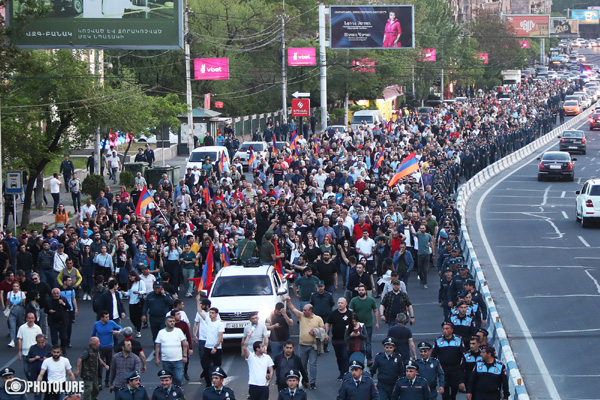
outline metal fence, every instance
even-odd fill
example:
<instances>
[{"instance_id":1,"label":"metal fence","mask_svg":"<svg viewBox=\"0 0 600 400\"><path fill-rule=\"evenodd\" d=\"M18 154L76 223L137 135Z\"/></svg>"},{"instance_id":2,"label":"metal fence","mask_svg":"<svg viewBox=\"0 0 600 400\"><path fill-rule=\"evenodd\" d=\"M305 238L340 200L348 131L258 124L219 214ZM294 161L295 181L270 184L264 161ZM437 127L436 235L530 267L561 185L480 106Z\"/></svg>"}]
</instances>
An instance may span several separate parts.
<instances>
[{"instance_id":1,"label":"metal fence","mask_svg":"<svg viewBox=\"0 0 600 400\"><path fill-rule=\"evenodd\" d=\"M261 133L264 131L267 121L271 120L274 123L279 121L280 125L283 121L283 110L278 110L278 111L260 114L256 114L232 118L232 122L237 136L239 136L244 139L249 139L255 131L258 128ZM291 108L288 111L288 119L293 118L297 120L297 118L291 116ZM317 108L311 108L311 116L316 112Z\"/></svg>"}]
</instances>

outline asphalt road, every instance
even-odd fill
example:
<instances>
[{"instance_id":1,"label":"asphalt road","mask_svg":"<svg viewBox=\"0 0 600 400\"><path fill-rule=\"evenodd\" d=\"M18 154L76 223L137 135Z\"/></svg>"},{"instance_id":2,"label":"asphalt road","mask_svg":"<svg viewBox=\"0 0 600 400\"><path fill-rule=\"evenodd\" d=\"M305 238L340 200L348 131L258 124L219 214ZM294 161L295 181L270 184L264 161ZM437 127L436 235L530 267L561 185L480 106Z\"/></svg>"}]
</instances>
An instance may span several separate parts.
<instances>
[{"instance_id":1,"label":"asphalt road","mask_svg":"<svg viewBox=\"0 0 600 400\"><path fill-rule=\"evenodd\" d=\"M581 188L585 180L600 175L600 134L588 131L587 121L577 128L587 132L587 155L575 154L575 182L553 181L537 182L538 156L545 150L558 150L558 140L490 181L474 195L467 208L467 224L477 255L485 274L531 399L600 399L600 366L595 355L600 322L596 317L600 304L600 232L597 225L585 230L575 220L575 191ZM600 49L583 51L589 62L600 63Z\"/></svg>"}]
</instances>

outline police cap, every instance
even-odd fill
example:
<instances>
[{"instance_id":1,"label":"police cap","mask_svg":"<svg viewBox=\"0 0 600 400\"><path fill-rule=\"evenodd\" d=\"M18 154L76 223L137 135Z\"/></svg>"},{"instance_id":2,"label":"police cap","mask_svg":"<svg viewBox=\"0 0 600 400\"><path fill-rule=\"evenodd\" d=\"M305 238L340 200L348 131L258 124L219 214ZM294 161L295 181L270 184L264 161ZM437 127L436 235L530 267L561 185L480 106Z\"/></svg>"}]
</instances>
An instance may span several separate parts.
<instances>
[{"instance_id":1,"label":"police cap","mask_svg":"<svg viewBox=\"0 0 600 400\"><path fill-rule=\"evenodd\" d=\"M15 372L15 370L11 368L7 367L7 368L2 369L1 377L14 376Z\"/></svg>"},{"instance_id":2,"label":"police cap","mask_svg":"<svg viewBox=\"0 0 600 400\"><path fill-rule=\"evenodd\" d=\"M443 328L445 326L449 326L453 328L454 328L454 324L452 322L448 321L445 321L441 323L441 327Z\"/></svg>"},{"instance_id":3,"label":"police cap","mask_svg":"<svg viewBox=\"0 0 600 400\"><path fill-rule=\"evenodd\" d=\"M159 371L157 375L158 375L158 377L162 379L165 378L172 378L173 376L173 375L170 371L163 369Z\"/></svg>"},{"instance_id":4,"label":"police cap","mask_svg":"<svg viewBox=\"0 0 600 400\"><path fill-rule=\"evenodd\" d=\"M419 369L418 365L414 362L412 361L414 360L409 360L405 367L405 369L414 369L419 370Z\"/></svg>"},{"instance_id":5,"label":"police cap","mask_svg":"<svg viewBox=\"0 0 600 400\"><path fill-rule=\"evenodd\" d=\"M364 369L364 364L362 362L354 360L350 365L350 369L358 369L356 368Z\"/></svg>"},{"instance_id":6,"label":"police cap","mask_svg":"<svg viewBox=\"0 0 600 400\"><path fill-rule=\"evenodd\" d=\"M388 345L396 346L396 344L393 338L391 337L386 337L382 342L383 346Z\"/></svg>"},{"instance_id":7,"label":"police cap","mask_svg":"<svg viewBox=\"0 0 600 400\"><path fill-rule=\"evenodd\" d=\"M290 369L285 375L286 380L289 379L296 379L300 380L300 373L298 370Z\"/></svg>"},{"instance_id":8,"label":"police cap","mask_svg":"<svg viewBox=\"0 0 600 400\"><path fill-rule=\"evenodd\" d=\"M422 341L424 342L420 342L417 347L421 350L423 349L430 350L432 349L432 345L430 343L426 342Z\"/></svg>"},{"instance_id":9,"label":"police cap","mask_svg":"<svg viewBox=\"0 0 600 400\"><path fill-rule=\"evenodd\" d=\"M136 370L131 372L126 376L126 380L128 381L132 380L139 379L141 378L139 372Z\"/></svg>"},{"instance_id":10,"label":"police cap","mask_svg":"<svg viewBox=\"0 0 600 400\"><path fill-rule=\"evenodd\" d=\"M213 376L219 376L223 378L223 379L227 377L227 375L224 370L220 367L219 368L218 366L214 368L211 374Z\"/></svg>"}]
</instances>

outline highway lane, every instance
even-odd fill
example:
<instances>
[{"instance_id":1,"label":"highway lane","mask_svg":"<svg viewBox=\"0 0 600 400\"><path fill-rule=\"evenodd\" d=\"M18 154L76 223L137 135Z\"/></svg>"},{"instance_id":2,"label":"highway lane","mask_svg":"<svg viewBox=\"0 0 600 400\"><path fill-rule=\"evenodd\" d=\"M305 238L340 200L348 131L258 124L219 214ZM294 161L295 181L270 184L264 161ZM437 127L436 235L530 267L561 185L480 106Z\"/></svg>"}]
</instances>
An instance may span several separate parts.
<instances>
[{"instance_id":1,"label":"highway lane","mask_svg":"<svg viewBox=\"0 0 600 400\"><path fill-rule=\"evenodd\" d=\"M575 182L549 181L537 182L537 158L545 149L540 150L517 166L504 172L484 186L472 197L467 210L467 224L477 255L485 274L531 398L538 399L598 399L600 391L600 365L592 354L600 329L600 321L595 317L600 306L600 232L597 225L591 229L583 229L575 220L575 190L579 190L587 178L600 176L600 134L588 131L588 149L586 156L577 154ZM558 150L558 140L547 148ZM579 129L588 130L587 120ZM503 285L509 289L504 292Z\"/></svg>"}]
</instances>

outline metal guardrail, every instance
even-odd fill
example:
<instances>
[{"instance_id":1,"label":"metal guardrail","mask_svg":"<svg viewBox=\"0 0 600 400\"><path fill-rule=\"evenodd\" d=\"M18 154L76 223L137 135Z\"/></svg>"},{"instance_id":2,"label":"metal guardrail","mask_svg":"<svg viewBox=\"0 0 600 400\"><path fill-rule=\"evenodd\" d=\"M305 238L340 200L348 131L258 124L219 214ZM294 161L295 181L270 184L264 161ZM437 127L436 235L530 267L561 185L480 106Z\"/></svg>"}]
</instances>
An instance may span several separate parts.
<instances>
[{"instance_id":1,"label":"metal guardrail","mask_svg":"<svg viewBox=\"0 0 600 400\"><path fill-rule=\"evenodd\" d=\"M589 109L538 139L490 165L478 173L459 189L457 200L457 207L463 217L461 228L461 246L464 259L476 281L477 288L482 294L488 308L487 324L486 328L489 333L488 342L496 348L499 359L507 366L508 370L510 391L513 399L524 400L529 400L528 392L517 364L500 316L497 311L493 298L469 235L466 222L467 220L466 209L471 196L487 182L502 172L518 163L555 139L566 130L571 129L584 120L591 114L596 105L592 105Z\"/></svg>"}]
</instances>

